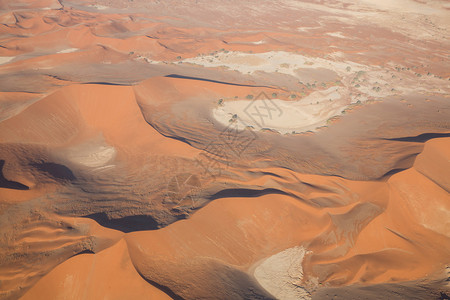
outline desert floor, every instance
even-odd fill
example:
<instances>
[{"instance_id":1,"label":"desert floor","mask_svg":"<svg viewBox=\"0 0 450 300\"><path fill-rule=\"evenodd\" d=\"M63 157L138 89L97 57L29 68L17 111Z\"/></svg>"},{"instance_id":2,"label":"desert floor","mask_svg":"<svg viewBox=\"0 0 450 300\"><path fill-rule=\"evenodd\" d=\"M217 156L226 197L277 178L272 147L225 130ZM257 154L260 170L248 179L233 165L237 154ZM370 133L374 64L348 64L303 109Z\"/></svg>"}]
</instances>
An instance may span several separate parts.
<instances>
[{"instance_id":1,"label":"desert floor","mask_svg":"<svg viewBox=\"0 0 450 300\"><path fill-rule=\"evenodd\" d=\"M450 3L436 0L360 1L277 0L273 1L139 0L0 0L0 299L288 299L450 299L450 245Z\"/></svg>"}]
</instances>

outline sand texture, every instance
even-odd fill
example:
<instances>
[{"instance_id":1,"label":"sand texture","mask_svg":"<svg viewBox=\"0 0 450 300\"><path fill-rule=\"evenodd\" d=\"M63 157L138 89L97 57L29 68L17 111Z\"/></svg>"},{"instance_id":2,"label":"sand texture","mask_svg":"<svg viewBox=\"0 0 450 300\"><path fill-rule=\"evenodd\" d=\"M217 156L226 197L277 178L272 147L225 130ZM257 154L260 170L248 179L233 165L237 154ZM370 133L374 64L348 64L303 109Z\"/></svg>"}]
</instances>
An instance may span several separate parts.
<instances>
[{"instance_id":1,"label":"sand texture","mask_svg":"<svg viewBox=\"0 0 450 300\"><path fill-rule=\"evenodd\" d=\"M97 0L0 0L0 300L99 299L312 299L317 300L338 299L448 299L450 295L450 126L449 3L435 0L361 1L279 0L275 1Z\"/></svg>"}]
</instances>

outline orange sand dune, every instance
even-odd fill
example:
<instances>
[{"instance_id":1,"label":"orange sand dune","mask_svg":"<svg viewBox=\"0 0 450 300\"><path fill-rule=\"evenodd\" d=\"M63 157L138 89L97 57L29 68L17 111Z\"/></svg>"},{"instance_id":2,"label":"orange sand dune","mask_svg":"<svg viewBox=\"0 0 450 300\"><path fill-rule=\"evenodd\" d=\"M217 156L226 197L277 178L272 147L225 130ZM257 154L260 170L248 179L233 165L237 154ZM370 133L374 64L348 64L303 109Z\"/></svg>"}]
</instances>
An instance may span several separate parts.
<instances>
[{"instance_id":1,"label":"orange sand dune","mask_svg":"<svg viewBox=\"0 0 450 300\"><path fill-rule=\"evenodd\" d=\"M34 197L44 197L57 213L89 216L104 226L128 232L133 228L152 229L132 216L139 214L149 215L146 220L160 224L155 229L181 218L186 218L159 230L127 233L126 238L131 259L139 274L172 296L191 298L210 296L229 297L222 292L226 286L235 297L269 296L273 291L253 273L260 265L266 268L274 265L260 263L289 249L303 247L305 255L304 274L298 278L306 294L315 291L319 285L376 284L420 279L443 269L448 258L448 223L437 221L446 217L448 212L448 189L442 167L448 160L448 138L434 139L426 143L422 154L417 157L415 166L377 181L354 181L334 176L310 175L278 167L263 169L252 167L242 169L237 162L223 167L223 172L211 181L193 161L199 157L201 150L174 138L181 133L177 118L160 118L168 109L175 113L184 107L184 123L189 121L192 138L198 132L205 112L198 110L195 118L183 103L217 105L212 99L253 92L254 87L235 87L231 89L225 84L174 78L154 78L134 88L102 85L74 85L64 88L29 106L25 110L1 123L2 155L6 158L2 169L3 183L1 191L6 198L20 199L21 205L5 202L4 216L11 210L23 210ZM168 166L157 171L155 191L183 168L200 179L200 192L175 202L162 193L148 194L137 176L149 176L142 164L162 152L165 156L158 164L171 157L177 165L173 172ZM54 275L44 276L52 267L67 258L67 254L55 252L42 261L48 271L29 275L26 283L17 278L10 279L10 292L16 291L15 284L30 286L43 276L39 284L29 293L43 293L42 288L56 284ZM26 239L37 255L45 248L35 243L43 238L43 233ZM134 194L133 202L126 204L115 198L113 192L120 195ZM72 238L64 237L63 242L69 251L78 247ZM123 210L118 211L101 203L106 196ZM90 225L96 238L104 239L104 233L96 226ZM22 243L5 243L12 253L20 249ZM217 268L224 271L228 279L210 276ZM251 146L246 156L256 162L259 156ZM19 230L10 235L13 242L21 239ZM99 199L94 193L95 188L105 191ZM146 209L140 203L146 203L151 198L153 205ZM408 165L408 161L399 159L397 167ZM83 249L95 252L95 246L87 244ZM392 140L389 152L400 143ZM237 276L243 280L240 285L231 279ZM207 293L203 288L205 282L211 282ZM60 271L71 275L73 267ZM27 222L27 214L24 210L22 222ZM25 191L15 188L16 184L25 187ZM45 206L37 205L38 214ZM206 141L198 139L197 144L202 145ZM78 202L77 197L90 199ZM172 134L160 134L170 129ZM106 216L98 214L106 209ZM437 163L425 164L430 159Z\"/></svg>"},{"instance_id":2,"label":"orange sand dune","mask_svg":"<svg viewBox=\"0 0 450 300\"><path fill-rule=\"evenodd\" d=\"M251 273L252 265L264 258L291 247L303 244L311 253L304 265L311 275L304 279L307 287L308 281L334 284L396 282L421 278L442 269L449 258L448 222L444 221L450 197L448 193L425 178L420 178L416 184L412 180L417 172L413 169L398 173L385 183L372 183L340 181L338 190L348 188L355 202L346 204L345 209L339 207L313 208L289 197L268 195L254 198L223 198L210 204L187 221L182 221L156 232L134 233L127 237L132 256L139 271L148 279L154 281L158 279L166 285L172 285L171 290L184 297L199 297L200 292L184 289L185 282L208 281L208 276L204 278L171 275L175 269L188 268L183 265L202 264L206 269L209 263L206 258L218 260L221 264ZM424 207L418 208L416 203L419 192L410 193L411 187L423 187L430 199ZM400 196L397 183L412 185ZM325 193L321 197L332 197L331 190ZM316 183L318 179L307 179L299 175L304 180ZM225 224L226 229L212 224ZM442 205L442 211L432 209ZM439 203L430 203L431 199ZM445 139L448 145L450 139ZM410 210L417 207L415 212ZM312 291L317 287L311 286Z\"/></svg>"},{"instance_id":3,"label":"orange sand dune","mask_svg":"<svg viewBox=\"0 0 450 300\"><path fill-rule=\"evenodd\" d=\"M442 269L450 256L446 250L448 223L436 222L447 215L448 194L443 171L439 169L448 159L448 138L430 140L416 160L420 173L413 167L381 181L353 181L337 177L303 174L281 168L239 169L237 165L230 166L214 181L202 181L201 193L185 199L173 207L189 216L191 212L214 200L187 220L181 221L159 230L137 233L128 233L126 238L133 264L145 279L160 286L171 295L192 298L208 295L198 283L211 281L209 295L219 295L225 285L232 287L233 295L269 295L259 285L252 272L259 266L259 262L293 247L300 246L305 248L304 277L299 279L308 293L317 289L317 283L336 285L356 283L374 284L419 279ZM178 164L204 178L198 165L187 163L198 157L200 151L180 141L163 136L159 131L166 129L150 124L177 125L177 120L151 118L191 99L216 106L210 99L253 92L253 87L236 87L230 90L225 84L167 78L154 78L134 88L96 85L75 85L66 87L31 105L15 116L0 123L2 136L2 154L7 160L1 172L9 184L2 188L4 197L21 197L24 204L34 197L56 192L69 182L89 188L87 180L96 169L108 168L95 176L94 182L98 182L122 180L117 171L136 169L146 156L164 152L167 157L178 157ZM129 231L123 227L95 216L96 210L83 208L84 202L76 204L67 199L70 209L77 207L105 226ZM225 268L231 277L240 275L246 283L242 286L209 275L216 268ZM49 163L57 162L73 173L73 177L43 168L44 164L36 164L37 156ZM131 206L119 213L111 211L110 221L135 214ZM188 260L195 270L205 270L191 277L183 276L183 269ZM53 254L45 261L49 266L61 261L61 255ZM43 286L55 284L50 274L41 280ZM12 190L12 182L28 187L29 191ZM158 209L171 208L164 195ZM60 212L68 213L65 202L57 201ZM423 163L438 158L442 161L436 165ZM128 193L119 183L115 189L120 193ZM443 207L437 211L424 204L437 201L432 207ZM253 191L246 197L239 196L239 191ZM35 282L41 275L30 276L29 284ZM27 141L28 146L16 147L21 141ZM200 120L196 119L187 114L193 125ZM220 187L223 179L230 187ZM3 211L14 208L10 204ZM140 132L131 137L129 132ZM135 200L146 201L144 196ZM99 239L104 234L97 232Z\"/></svg>"},{"instance_id":4,"label":"orange sand dune","mask_svg":"<svg viewBox=\"0 0 450 300\"><path fill-rule=\"evenodd\" d=\"M55 268L28 291L22 299L46 299L47 295L51 294L56 299L98 299L102 298L113 299L137 298L156 299L171 299L171 298L142 279L132 265L125 242L121 240L111 247L97 254L81 254L71 258Z\"/></svg>"},{"instance_id":5,"label":"orange sand dune","mask_svg":"<svg viewBox=\"0 0 450 300\"><path fill-rule=\"evenodd\" d=\"M448 283L450 264L450 123L448 49L448 5L442 1L319 1L152 1L80 0L0 1L0 299L346 299L447 299L450 294Z\"/></svg>"}]
</instances>

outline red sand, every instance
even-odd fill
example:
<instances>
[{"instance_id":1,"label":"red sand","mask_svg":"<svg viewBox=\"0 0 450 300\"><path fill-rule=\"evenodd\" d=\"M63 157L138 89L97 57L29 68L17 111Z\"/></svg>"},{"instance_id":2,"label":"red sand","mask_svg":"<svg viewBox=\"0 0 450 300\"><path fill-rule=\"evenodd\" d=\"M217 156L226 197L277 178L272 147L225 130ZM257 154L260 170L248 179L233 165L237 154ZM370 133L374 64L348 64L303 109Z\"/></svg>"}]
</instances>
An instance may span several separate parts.
<instances>
[{"instance_id":1,"label":"red sand","mask_svg":"<svg viewBox=\"0 0 450 300\"><path fill-rule=\"evenodd\" d=\"M448 79L448 8L443 1L403 1L398 3L365 1L355 5L341 1L325 4L312 1L249 2L163 1L20 1L0 3L0 299L311 299L366 299L412 297L426 299L449 294L445 271L450 265L450 113ZM246 109L231 117L228 127L214 118L213 111L228 101L263 99L276 111L270 99L301 103L334 86L342 97L343 112L329 119L325 125L307 132L292 127L292 134L278 134L275 127L252 131L252 124L243 124L244 131L232 131L237 122L242 122ZM289 271L289 252L285 249L301 249L305 255L299 269ZM255 270L264 263L264 280L285 285L267 288ZM308 109L313 118L320 118L323 110ZM305 103L312 106L335 101L327 98L320 103Z\"/></svg>"}]
</instances>

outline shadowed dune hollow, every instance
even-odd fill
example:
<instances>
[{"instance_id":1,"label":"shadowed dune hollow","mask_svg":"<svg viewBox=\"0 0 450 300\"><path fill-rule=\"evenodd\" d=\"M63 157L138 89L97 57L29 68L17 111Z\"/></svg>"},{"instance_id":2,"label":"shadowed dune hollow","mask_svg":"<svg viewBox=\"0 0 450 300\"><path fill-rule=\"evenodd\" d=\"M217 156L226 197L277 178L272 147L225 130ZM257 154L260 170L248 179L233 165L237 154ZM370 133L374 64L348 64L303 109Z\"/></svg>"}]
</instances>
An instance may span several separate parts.
<instances>
[{"instance_id":1,"label":"shadowed dune hollow","mask_svg":"<svg viewBox=\"0 0 450 300\"><path fill-rule=\"evenodd\" d=\"M257 1L39 0L0 1L0 299L351 299L450 299L450 194L449 4L445 1L328 1L302 0Z\"/></svg>"}]
</instances>

